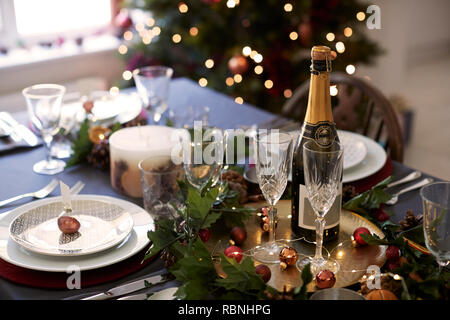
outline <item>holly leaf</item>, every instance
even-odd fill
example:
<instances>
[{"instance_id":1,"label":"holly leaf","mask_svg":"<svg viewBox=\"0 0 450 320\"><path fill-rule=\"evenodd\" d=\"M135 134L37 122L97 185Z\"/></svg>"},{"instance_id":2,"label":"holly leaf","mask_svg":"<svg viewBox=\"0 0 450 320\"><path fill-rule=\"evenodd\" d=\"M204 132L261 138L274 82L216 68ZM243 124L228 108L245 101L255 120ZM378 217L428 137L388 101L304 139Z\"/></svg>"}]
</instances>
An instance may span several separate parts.
<instances>
[{"instance_id":1,"label":"holly leaf","mask_svg":"<svg viewBox=\"0 0 450 320\"><path fill-rule=\"evenodd\" d=\"M392 179L392 176L390 176L385 179L370 189L351 199L344 204L342 208L365 215L369 215L371 209L378 209L382 203L385 203L393 197L384 190Z\"/></svg>"},{"instance_id":2,"label":"holly leaf","mask_svg":"<svg viewBox=\"0 0 450 320\"><path fill-rule=\"evenodd\" d=\"M219 192L218 188L211 188L206 191L203 195L193 187L189 185L188 188L187 200L186 201L189 208L189 213L191 218L195 219L199 219L201 221L205 220L215 201Z\"/></svg>"},{"instance_id":3,"label":"holly leaf","mask_svg":"<svg viewBox=\"0 0 450 320\"><path fill-rule=\"evenodd\" d=\"M149 258L153 256L163 249L169 246L176 241L179 237L176 231L175 221L167 218L163 218L158 221L157 227L155 231L148 231L147 236L152 243L152 245L147 252L145 256L144 260Z\"/></svg>"},{"instance_id":4,"label":"holly leaf","mask_svg":"<svg viewBox=\"0 0 450 320\"><path fill-rule=\"evenodd\" d=\"M83 123L81 124L77 139L74 142L72 147L73 153L69 160L66 163L66 168L68 168L81 163L85 162L88 155L91 152L93 145L89 138L89 127L90 127L88 119L85 119Z\"/></svg>"},{"instance_id":5,"label":"holly leaf","mask_svg":"<svg viewBox=\"0 0 450 320\"><path fill-rule=\"evenodd\" d=\"M239 263L234 259L229 258L221 254L221 263L222 269L227 275L227 277L223 279L221 278L216 280L217 285L228 291L235 290L239 292L257 296L259 293L263 292L266 287L265 283L259 275L255 271L255 267L252 259L247 256Z\"/></svg>"},{"instance_id":6,"label":"holly leaf","mask_svg":"<svg viewBox=\"0 0 450 320\"><path fill-rule=\"evenodd\" d=\"M401 233L404 237L418 244L423 245L425 244L424 233L422 224L421 224Z\"/></svg>"}]
</instances>

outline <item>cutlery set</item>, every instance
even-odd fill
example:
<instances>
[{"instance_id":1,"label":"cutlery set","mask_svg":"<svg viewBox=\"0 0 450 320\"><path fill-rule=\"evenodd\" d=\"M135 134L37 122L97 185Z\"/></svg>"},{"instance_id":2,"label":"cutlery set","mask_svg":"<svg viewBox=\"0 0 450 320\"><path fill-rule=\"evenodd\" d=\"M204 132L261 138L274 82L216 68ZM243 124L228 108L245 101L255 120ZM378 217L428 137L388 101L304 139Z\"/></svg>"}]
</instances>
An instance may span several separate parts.
<instances>
[{"instance_id":1,"label":"cutlery set","mask_svg":"<svg viewBox=\"0 0 450 320\"><path fill-rule=\"evenodd\" d=\"M10 137L14 142L18 143L23 140L28 146L32 147L36 146L39 142L39 140L35 134L29 129L25 126L16 121L8 112L0 112L0 137L3 138Z\"/></svg>"}]
</instances>

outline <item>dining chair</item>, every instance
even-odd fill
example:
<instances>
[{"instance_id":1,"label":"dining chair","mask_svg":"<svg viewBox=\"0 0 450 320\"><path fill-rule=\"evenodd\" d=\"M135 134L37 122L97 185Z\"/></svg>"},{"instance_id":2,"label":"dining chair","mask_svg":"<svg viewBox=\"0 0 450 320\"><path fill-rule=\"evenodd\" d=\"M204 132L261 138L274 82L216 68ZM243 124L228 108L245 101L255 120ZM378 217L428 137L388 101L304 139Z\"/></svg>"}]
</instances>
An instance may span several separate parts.
<instances>
[{"instance_id":1,"label":"dining chair","mask_svg":"<svg viewBox=\"0 0 450 320\"><path fill-rule=\"evenodd\" d=\"M334 72L330 74L330 82L331 86L336 85L338 95L332 96L333 116L338 129L356 132L369 137L380 143L392 159L399 162L403 162L403 138L401 129L395 112L391 104L385 96L376 88L364 79L356 76L351 76L342 72ZM306 112L309 89L309 79L296 89L291 98L282 106L282 116L302 123Z\"/></svg>"}]
</instances>

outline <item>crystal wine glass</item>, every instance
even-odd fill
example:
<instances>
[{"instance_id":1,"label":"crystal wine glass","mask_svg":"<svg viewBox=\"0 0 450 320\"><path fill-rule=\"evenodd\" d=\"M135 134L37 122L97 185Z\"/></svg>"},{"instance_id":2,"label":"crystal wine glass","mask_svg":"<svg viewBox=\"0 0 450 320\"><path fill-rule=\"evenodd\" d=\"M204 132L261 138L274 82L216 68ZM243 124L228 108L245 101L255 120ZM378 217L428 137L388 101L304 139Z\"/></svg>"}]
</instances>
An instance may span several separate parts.
<instances>
[{"instance_id":1,"label":"crystal wine glass","mask_svg":"<svg viewBox=\"0 0 450 320\"><path fill-rule=\"evenodd\" d=\"M423 224L425 243L428 249L435 257L440 267L441 268L448 265L450 261L450 218L449 214L450 206L450 182L437 182L425 186L419 191L422 198L423 206Z\"/></svg>"},{"instance_id":2,"label":"crystal wine glass","mask_svg":"<svg viewBox=\"0 0 450 320\"><path fill-rule=\"evenodd\" d=\"M193 139L189 133L186 140L183 143L183 164L186 176L189 182L195 187L199 189L211 179L212 186L216 185L220 179L223 164L224 154L224 140L222 130L217 128L208 128L204 131L202 127L195 127L193 131Z\"/></svg>"},{"instance_id":3,"label":"crystal wine glass","mask_svg":"<svg viewBox=\"0 0 450 320\"><path fill-rule=\"evenodd\" d=\"M26 100L29 116L34 127L40 132L45 144L47 151L47 159L36 163L33 167L34 172L42 174L52 175L63 171L65 166L65 162L60 160L53 159L51 153L51 149L53 138L58 132L60 128L60 118L62 106L62 99L65 92L65 87L57 84L39 84L25 88L22 92Z\"/></svg>"},{"instance_id":4,"label":"crystal wine glass","mask_svg":"<svg viewBox=\"0 0 450 320\"><path fill-rule=\"evenodd\" d=\"M255 134L254 141L254 155L257 178L259 186L266 200L269 204L269 241L262 246L258 246L252 250L252 254L255 259L265 263L279 263L279 254L281 247L276 243L275 232L276 210L275 205L281 197L287 185L289 171L292 163L293 149L293 141L291 135L287 133L283 133L276 130L261 130Z\"/></svg>"},{"instance_id":5,"label":"crystal wine glass","mask_svg":"<svg viewBox=\"0 0 450 320\"><path fill-rule=\"evenodd\" d=\"M330 258L326 259L322 256L323 236L325 224L325 217L333 204L338 193L338 189L342 178L343 162L343 147L339 142L335 141L330 146L325 149L317 144L313 139L305 143L303 147L303 156L305 184L309 201L316 215L316 250L314 256L301 259L298 263L299 270L310 262L312 274L316 274L320 271L326 269L336 273L339 271L339 263L335 260Z\"/></svg>"},{"instance_id":6,"label":"crystal wine glass","mask_svg":"<svg viewBox=\"0 0 450 320\"><path fill-rule=\"evenodd\" d=\"M145 108L151 115L152 121L156 124L158 124L163 114L167 110L168 106L167 104L170 81L173 74L173 69L162 66L150 66L133 70L133 77L139 94Z\"/></svg>"}]
</instances>

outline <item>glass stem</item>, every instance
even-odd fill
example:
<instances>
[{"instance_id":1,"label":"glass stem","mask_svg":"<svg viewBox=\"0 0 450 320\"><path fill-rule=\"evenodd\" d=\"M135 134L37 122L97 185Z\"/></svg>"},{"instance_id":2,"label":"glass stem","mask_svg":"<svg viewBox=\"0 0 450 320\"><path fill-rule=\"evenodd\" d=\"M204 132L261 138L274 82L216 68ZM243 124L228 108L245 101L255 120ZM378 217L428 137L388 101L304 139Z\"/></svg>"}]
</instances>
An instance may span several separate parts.
<instances>
[{"instance_id":1,"label":"glass stem","mask_svg":"<svg viewBox=\"0 0 450 320\"><path fill-rule=\"evenodd\" d=\"M316 249L314 259L317 260L321 260L323 259L322 255L323 237L324 229L325 225L325 221L324 217L317 217L315 221L316 225Z\"/></svg>"},{"instance_id":2,"label":"glass stem","mask_svg":"<svg viewBox=\"0 0 450 320\"><path fill-rule=\"evenodd\" d=\"M269 208L269 243L274 243L276 239L275 236L276 223L277 209L272 205L270 205Z\"/></svg>"},{"instance_id":3,"label":"glass stem","mask_svg":"<svg viewBox=\"0 0 450 320\"><path fill-rule=\"evenodd\" d=\"M51 153L51 148L53 140L53 136L48 134L44 135L42 135L46 148L46 159L49 164L52 160L53 159Z\"/></svg>"}]
</instances>

